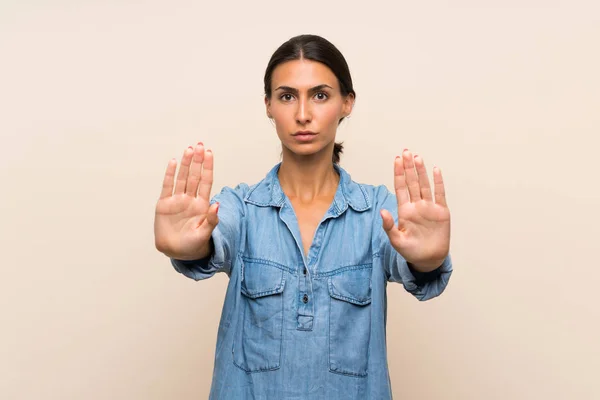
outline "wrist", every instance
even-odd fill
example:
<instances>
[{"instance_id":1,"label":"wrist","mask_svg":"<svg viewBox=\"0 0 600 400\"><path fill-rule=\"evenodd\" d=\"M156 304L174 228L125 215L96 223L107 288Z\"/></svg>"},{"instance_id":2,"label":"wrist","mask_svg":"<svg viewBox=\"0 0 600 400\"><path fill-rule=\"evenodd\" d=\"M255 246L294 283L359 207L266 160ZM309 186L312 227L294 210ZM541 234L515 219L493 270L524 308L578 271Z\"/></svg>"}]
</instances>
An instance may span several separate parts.
<instances>
[{"instance_id":1,"label":"wrist","mask_svg":"<svg viewBox=\"0 0 600 400\"><path fill-rule=\"evenodd\" d=\"M418 262L419 263L414 263L408 262L409 266L413 269L419 272L425 273L433 271L438 268L442 265L445 259L446 258L441 258L443 259L439 259L428 261L427 260Z\"/></svg>"},{"instance_id":2,"label":"wrist","mask_svg":"<svg viewBox=\"0 0 600 400\"><path fill-rule=\"evenodd\" d=\"M200 260L211 256L214 250L214 246L212 238L211 238L208 243L200 247L199 251L195 253L191 254L181 254L169 252L165 251L164 254L170 258L182 261L191 261Z\"/></svg>"}]
</instances>

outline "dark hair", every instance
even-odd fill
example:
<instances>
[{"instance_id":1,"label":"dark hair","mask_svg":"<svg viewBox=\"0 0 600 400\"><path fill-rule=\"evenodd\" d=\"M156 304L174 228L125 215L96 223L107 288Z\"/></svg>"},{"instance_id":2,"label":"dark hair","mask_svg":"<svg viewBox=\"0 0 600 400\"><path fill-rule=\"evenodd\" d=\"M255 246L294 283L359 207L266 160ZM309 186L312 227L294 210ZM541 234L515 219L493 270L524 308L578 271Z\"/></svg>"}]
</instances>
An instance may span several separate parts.
<instances>
[{"instance_id":1,"label":"dark hair","mask_svg":"<svg viewBox=\"0 0 600 400\"><path fill-rule=\"evenodd\" d=\"M304 59L320 62L330 68L338 80L341 93L344 96L351 94L356 97L348 65L342 54L331 42L319 36L306 34L293 37L281 45L273 54L267 66L264 77L264 88L266 97L270 100L272 95L272 89L271 84L273 72L277 66L288 61ZM333 154L333 162L338 164L340 160L340 155L343 151L343 143L335 143ZM341 118L337 124L341 123L344 118Z\"/></svg>"}]
</instances>

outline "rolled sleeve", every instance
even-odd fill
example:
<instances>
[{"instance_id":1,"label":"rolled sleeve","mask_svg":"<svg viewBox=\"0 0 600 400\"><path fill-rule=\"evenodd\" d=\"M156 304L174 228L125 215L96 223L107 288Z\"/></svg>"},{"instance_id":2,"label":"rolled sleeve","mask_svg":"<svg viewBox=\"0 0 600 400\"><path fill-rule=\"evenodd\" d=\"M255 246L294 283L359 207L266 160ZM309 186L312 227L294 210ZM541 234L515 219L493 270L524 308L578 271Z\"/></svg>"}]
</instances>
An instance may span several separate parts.
<instances>
[{"instance_id":1,"label":"rolled sleeve","mask_svg":"<svg viewBox=\"0 0 600 400\"><path fill-rule=\"evenodd\" d=\"M225 254L226 248L225 240L217 225L212 234L211 240L213 243L213 248L214 250L211 255L203 259L191 260L180 260L171 258L171 263L175 270L189 278L193 279L197 281L212 277L215 273L223 271L229 274L230 268L225 268L225 261L227 258Z\"/></svg>"},{"instance_id":2,"label":"rolled sleeve","mask_svg":"<svg viewBox=\"0 0 600 400\"><path fill-rule=\"evenodd\" d=\"M206 258L194 260L182 260L171 258L170 261L175 270L187 277L197 281L209 278L218 272L223 272L230 276L236 252L239 245L240 230L244 216L244 204L243 199L248 188L248 184L241 184L234 188L224 187L220 193L212 198L210 202L211 205L218 201L220 205L218 214L219 218L219 223L213 231L211 238L213 250L212 254Z\"/></svg>"},{"instance_id":3,"label":"rolled sleeve","mask_svg":"<svg viewBox=\"0 0 600 400\"><path fill-rule=\"evenodd\" d=\"M443 292L448 284L452 271L452 261L449 253L442 264L436 269L426 273L418 272L411 268L401 255L397 254L397 256L392 258L390 270L389 281L402 283L405 289L419 300L424 301L437 297Z\"/></svg>"},{"instance_id":4,"label":"rolled sleeve","mask_svg":"<svg viewBox=\"0 0 600 400\"><path fill-rule=\"evenodd\" d=\"M401 283L408 292L421 301L429 300L440 295L446 288L453 270L452 261L450 254L448 254L440 266L432 271L423 273L413 269L403 256L396 251L391 244L388 237L383 228L382 223L382 219L379 213L380 209L385 209L391 213L394 218L395 224L398 224L397 209L397 202L395 194L391 193L386 187L382 185L377 188L376 198L378 199L377 204L375 223L375 229L379 243L380 254L386 275L388 281Z\"/></svg>"}]
</instances>

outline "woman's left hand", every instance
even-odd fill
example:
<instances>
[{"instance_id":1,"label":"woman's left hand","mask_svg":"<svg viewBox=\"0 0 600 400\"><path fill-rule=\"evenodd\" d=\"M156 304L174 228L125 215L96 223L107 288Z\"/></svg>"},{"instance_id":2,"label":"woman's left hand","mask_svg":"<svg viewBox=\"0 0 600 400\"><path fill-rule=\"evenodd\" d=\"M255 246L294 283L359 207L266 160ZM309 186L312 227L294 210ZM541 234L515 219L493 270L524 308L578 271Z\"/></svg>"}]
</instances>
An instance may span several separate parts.
<instances>
[{"instance_id":1,"label":"woman's left hand","mask_svg":"<svg viewBox=\"0 0 600 400\"><path fill-rule=\"evenodd\" d=\"M394 160L394 183L398 206L398 223L397 227L391 213L386 210L381 210L381 215L383 219L383 226L394 249L399 252L412 267L421 272L428 272L440 266L449 253L450 233L450 212L446 204L445 191L441 173L438 167L433 167L434 189L433 195L423 159L417 155L413 156L406 148L401 155Z\"/></svg>"}]
</instances>

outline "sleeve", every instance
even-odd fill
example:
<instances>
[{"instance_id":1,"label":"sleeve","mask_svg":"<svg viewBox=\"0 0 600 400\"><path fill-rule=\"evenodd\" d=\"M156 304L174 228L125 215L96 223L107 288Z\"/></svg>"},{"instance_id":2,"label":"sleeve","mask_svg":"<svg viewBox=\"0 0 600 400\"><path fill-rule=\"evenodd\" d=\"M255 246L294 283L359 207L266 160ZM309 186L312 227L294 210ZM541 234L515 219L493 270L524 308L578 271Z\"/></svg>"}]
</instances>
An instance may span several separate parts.
<instances>
[{"instance_id":1,"label":"sleeve","mask_svg":"<svg viewBox=\"0 0 600 400\"><path fill-rule=\"evenodd\" d=\"M193 279L197 281L209 278L218 272L224 272L230 277L233 263L239 244L242 222L245 215L244 210L244 197L249 188L247 184L242 183L234 188L224 187L221 192L213 197L210 202L211 205L218 201L220 205L218 213L219 222L213 231L211 238L213 246L213 251L211 255L203 259L193 260L180 260L171 258L171 263L175 270L189 278Z\"/></svg>"},{"instance_id":2,"label":"sleeve","mask_svg":"<svg viewBox=\"0 0 600 400\"><path fill-rule=\"evenodd\" d=\"M402 283L405 289L420 301L428 300L438 296L444 291L448 283L453 270L452 261L449 253L444 261L437 269L425 273L414 270L410 264L404 259L402 255L395 250L391 244L388 237L383 228L380 210L385 209L391 213L397 225L398 219L397 200L395 194L391 192L383 185L376 188L375 192L376 196L375 224L374 229L377 239L375 243L379 246L379 252L385 272L388 281L393 282Z\"/></svg>"}]
</instances>

